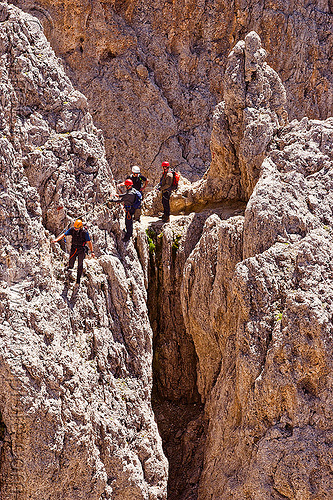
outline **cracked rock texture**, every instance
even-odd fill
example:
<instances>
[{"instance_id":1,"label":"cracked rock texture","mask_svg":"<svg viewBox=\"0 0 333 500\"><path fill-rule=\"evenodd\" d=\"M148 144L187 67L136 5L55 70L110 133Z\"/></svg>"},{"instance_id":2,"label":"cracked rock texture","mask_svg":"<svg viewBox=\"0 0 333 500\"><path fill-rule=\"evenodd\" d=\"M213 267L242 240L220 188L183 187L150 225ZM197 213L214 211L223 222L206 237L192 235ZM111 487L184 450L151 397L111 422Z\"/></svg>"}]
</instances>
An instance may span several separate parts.
<instances>
[{"instance_id":1,"label":"cracked rock texture","mask_svg":"<svg viewBox=\"0 0 333 500\"><path fill-rule=\"evenodd\" d=\"M87 96L95 122L104 132L108 160L117 178L127 173L131 164L140 164L150 179L157 181L156 169L165 158L178 167L186 177L195 180L202 176L210 162L208 146L210 138L212 112L223 93L222 78L230 49L252 29L258 33L267 49L269 65L277 71L286 87L288 95L286 107L291 119L306 117L325 119L333 113L332 70L332 18L333 6L331 0L295 0L291 2L274 0L239 0L228 2L224 0L202 1L126 0L88 1L14 0L15 4L38 17L57 55L65 60L67 70L80 90Z\"/></svg>"},{"instance_id":2,"label":"cracked rock texture","mask_svg":"<svg viewBox=\"0 0 333 500\"><path fill-rule=\"evenodd\" d=\"M125 248L121 240L120 210L111 211L101 204L114 192L113 178L107 163L101 133L93 125L85 97L73 88L42 32L40 22L15 7L0 2L0 78L1 92L0 115L0 231L1 239L0 262L0 451L1 498L5 500L18 499L161 500L166 498L167 467L150 402L152 382L152 336L146 307L147 259L144 234L139 229L137 235L141 264L132 242ZM51 233L60 232L77 214L83 217L93 238L96 259L86 261L82 284L78 292L64 282L64 269L69 259L63 248L50 245Z\"/></svg>"},{"instance_id":3,"label":"cracked rock texture","mask_svg":"<svg viewBox=\"0 0 333 500\"><path fill-rule=\"evenodd\" d=\"M182 297L185 324L193 339L198 359L198 388L205 405L205 413L209 421L204 460L198 495L199 499L245 499L310 499L329 498L333 487L332 408L332 271L331 267L333 249L330 229L332 217L332 149L333 119L322 122L305 120L293 122L282 130L275 148L263 162L262 173L245 212L243 232L240 220L230 219L227 224L210 220L217 228L208 232L208 220L206 224L206 241L203 235L186 263Z\"/></svg>"},{"instance_id":4,"label":"cracked rock texture","mask_svg":"<svg viewBox=\"0 0 333 500\"><path fill-rule=\"evenodd\" d=\"M333 489L333 447L332 443L333 393L332 279L333 133L333 118L322 121L303 118L273 129L260 174L249 200L243 217L235 215L223 221L216 213L208 217L197 242L184 263L184 276L180 285L180 295L185 329L192 339L197 359L196 367L197 385L203 407L200 417L207 427L197 496L198 500L253 499L317 500L331 497ZM253 100L253 124L260 107L261 91ZM236 101L242 69L235 81L234 90ZM186 231L178 244L183 246L187 236ZM236 149L240 160L242 138ZM232 99L233 89L231 84L227 93Z\"/></svg>"},{"instance_id":5,"label":"cracked rock texture","mask_svg":"<svg viewBox=\"0 0 333 500\"><path fill-rule=\"evenodd\" d=\"M168 498L180 500L193 500L197 498L200 475L202 470L205 447L207 419L199 392L202 385L201 359L197 352L196 338L187 323L187 318L181 307L181 288L184 281L184 270L199 241L206 241L205 233L206 221L209 217L220 221L244 212L244 205L236 204L230 206L212 209L176 218L173 222L164 226L161 222L152 223L148 233L156 244L155 251L151 254L148 304L151 323L154 334L154 357L153 368L154 376L153 405L169 466ZM202 274L207 281L197 293L197 311L192 318L193 322L207 319L200 306L201 293L210 293L211 281L207 278L212 274L208 266L215 268L215 256L212 250L202 267ZM206 365L203 369L208 372L216 357L212 351L206 353ZM189 309L192 316L194 308L191 302ZM201 353L208 346L208 341L202 347ZM209 325L205 325L205 332L209 332Z\"/></svg>"},{"instance_id":6,"label":"cracked rock texture","mask_svg":"<svg viewBox=\"0 0 333 500\"><path fill-rule=\"evenodd\" d=\"M222 201L247 201L251 195L259 177L262 163L271 146L272 140L281 126L288 124L288 115L285 108L286 100L286 92L278 75L266 62L266 52L262 47L260 37L253 31L246 35L245 40L239 41L228 56L224 80L224 100L215 107L213 118L213 127L210 144L212 156L211 165L202 179L192 184L183 183L171 198L171 207L173 211L197 209L207 204ZM151 208L156 210L156 200ZM152 193L149 197L154 198Z\"/></svg>"},{"instance_id":7,"label":"cracked rock texture","mask_svg":"<svg viewBox=\"0 0 333 500\"><path fill-rule=\"evenodd\" d=\"M185 500L268 500L319 500L332 497L333 487L333 442L332 437L333 400L332 269L333 177L333 117L322 121L305 118L288 123L284 107L286 96L279 77L267 67L258 35L252 31L230 52L225 77L229 82L225 100L218 108L228 118L228 126L213 131L212 144L233 144L233 156L225 154L219 177L231 187L222 206L210 191L205 210L176 219L164 227L162 235L157 237L155 268L157 272L161 325L153 324L155 342L155 384L157 403L154 402L158 423L170 463L169 498ZM168 434L165 419L169 417L169 426L173 425L170 401L183 412L184 426L175 430L178 440ZM190 367L201 402L192 399L187 386ZM248 202L243 216L240 206L231 207L230 202L240 191ZM195 197L196 191L220 164L213 161L205 179L188 187ZM237 175L227 176L234 164L242 165ZM177 393L172 382L177 379L181 380L182 393ZM192 350L184 356L185 340ZM193 489L194 463L198 481ZM230 137L222 132L233 127ZM183 310L179 315L179 299ZM182 473L186 477L179 486ZM179 456L184 457L180 466Z\"/></svg>"}]
</instances>

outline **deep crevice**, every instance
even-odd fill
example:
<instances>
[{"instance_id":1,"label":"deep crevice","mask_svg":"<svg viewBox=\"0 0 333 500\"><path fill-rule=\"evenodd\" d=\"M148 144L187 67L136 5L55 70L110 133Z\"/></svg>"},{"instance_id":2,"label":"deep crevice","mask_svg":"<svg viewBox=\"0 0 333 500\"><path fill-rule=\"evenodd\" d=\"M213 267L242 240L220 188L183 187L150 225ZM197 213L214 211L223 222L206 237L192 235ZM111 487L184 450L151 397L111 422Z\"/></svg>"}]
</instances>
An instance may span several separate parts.
<instances>
[{"instance_id":1,"label":"deep crevice","mask_svg":"<svg viewBox=\"0 0 333 500\"><path fill-rule=\"evenodd\" d=\"M148 306L150 321L153 331L153 348L154 352L153 367L153 381L152 404L163 445L164 452L169 462L168 500L196 500L203 459L203 443L206 435L203 414L204 407L200 400L196 382L196 367L197 361L193 342L186 331L183 320L180 303L180 284L183 271L178 254L170 249L169 276L164 276L164 272L162 259L163 253L163 236L160 229L155 228L149 234L156 246L150 255L150 269L148 295ZM171 286L171 290L166 289L167 281Z\"/></svg>"},{"instance_id":2,"label":"deep crevice","mask_svg":"<svg viewBox=\"0 0 333 500\"><path fill-rule=\"evenodd\" d=\"M181 304L181 287L186 260L199 240L207 218L214 212L224 220L244 212L244 203L228 203L218 202L196 207L198 209L190 220L184 215L176 226L163 234L164 226L159 222L152 223L146 231L149 238L150 256L148 298L148 309L150 322L153 332L153 380L152 403L165 454L169 462L168 500L197 500L199 483L203 465L207 423L205 420L204 407L197 388L197 356L192 338L185 327Z\"/></svg>"}]
</instances>

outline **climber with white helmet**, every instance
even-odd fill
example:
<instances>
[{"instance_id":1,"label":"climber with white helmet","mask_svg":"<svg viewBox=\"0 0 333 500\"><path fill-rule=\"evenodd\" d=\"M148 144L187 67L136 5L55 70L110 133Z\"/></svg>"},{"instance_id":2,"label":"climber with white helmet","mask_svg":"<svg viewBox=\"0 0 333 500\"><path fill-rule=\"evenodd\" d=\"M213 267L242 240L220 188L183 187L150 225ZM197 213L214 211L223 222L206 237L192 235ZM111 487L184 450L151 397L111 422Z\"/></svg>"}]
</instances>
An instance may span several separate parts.
<instances>
[{"instance_id":1,"label":"climber with white helmet","mask_svg":"<svg viewBox=\"0 0 333 500\"><path fill-rule=\"evenodd\" d=\"M139 166L133 166L132 169L132 173L126 178L133 182L133 187L137 190L141 192L142 195L148 183L148 179L142 174ZM118 184L118 187L122 187L126 185L123 181L122 183Z\"/></svg>"},{"instance_id":2,"label":"climber with white helmet","mask_svg":"<svg viewBox=\"0 0 333 500\"><path fill-rule=\"evenodd\" d=\"M87 230L83 225L82 220L78 219L74 221L74 226L70 228L55 239L50 242L55 243L61 240L66 236L70 236L72 237L70 254L68 267L67 270L67 278L70 279L71 277L71 273L77 256L78 259L78 263L76 285L79 286L81 277L83 272L83 261L88 251L86 244L88 244L92 257L95 257L91 240L89 234Z\"/></svg>"},{"instance_id":3,"label":"climber with white helmet","mask_svg":"<svg viewBox=\"0 0 333 500\"><path fill-rule=\"evenodd\" d=\"M148 179L141 173L140 168L139 166L133 166L132 169L132 174L128 177L127 178L132 180L134 188L143 193L148 183Z\"/></svg>"},{"instance_id":4,"label":"climber with white helmet","mask_svg":"<svg viewBox=\"0 0 333 500\"><path fill-rule=\"evenodd\" d=\"M127 179L132 181L133 182L133 186L136 190L140 192L143 200L143 197L144 191L147 186L149 181L148 180L141 172L141 170L139 166L136 165L132 167L132 171L131 175L128 176ZM141 210L141 208L137 209L136 210L134 216L134 220L140 222ZM121 187L125 185L125 183L121 183L117 185L119 186L117 187Z\"/></svg>"},{"instance_id":5,"label":"climber with white helmet","mask_svg":"<svg viewBox=\"0 0 333 500\"><path fill-rule=\"evenodd\" d=\"M129 241L133 233L133 217L137 209L140 209L141 205L142 195L140 191L136 190L133 186L133 181L127 178L123 184L126 188L126 192L122 194L118 194L118 199L109 199L108 206L110 202L119 202L123 203L125 210L125 223L126 231L122 241L126 242Z\"/></svg>"}]
</instances>

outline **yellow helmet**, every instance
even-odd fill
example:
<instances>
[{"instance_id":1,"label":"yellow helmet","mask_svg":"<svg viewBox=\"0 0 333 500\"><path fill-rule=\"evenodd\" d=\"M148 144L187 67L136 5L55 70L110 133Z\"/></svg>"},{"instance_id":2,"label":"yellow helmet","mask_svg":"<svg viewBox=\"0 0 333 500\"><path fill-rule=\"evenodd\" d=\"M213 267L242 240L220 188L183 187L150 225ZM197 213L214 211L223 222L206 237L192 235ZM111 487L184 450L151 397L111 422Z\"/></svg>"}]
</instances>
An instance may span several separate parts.
<instances>
[{"instance_id":1,"label":"yellow helmet","mask_svg":"<svg viewBox=\"0 0 333 500\"><path fill-rule=\"evenodd\" d=\"M83 224L82 220L78 219L74 222L74 228L77 229L78 229L82 228Z\"/></svg>"}]
</instances>

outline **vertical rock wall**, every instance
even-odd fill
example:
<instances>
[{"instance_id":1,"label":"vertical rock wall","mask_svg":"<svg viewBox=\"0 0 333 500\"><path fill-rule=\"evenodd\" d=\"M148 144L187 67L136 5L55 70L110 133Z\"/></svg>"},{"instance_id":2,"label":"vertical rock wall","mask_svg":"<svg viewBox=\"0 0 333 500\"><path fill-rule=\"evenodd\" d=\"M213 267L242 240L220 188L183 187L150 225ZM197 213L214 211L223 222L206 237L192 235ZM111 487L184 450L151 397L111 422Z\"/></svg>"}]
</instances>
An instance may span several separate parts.
<instances>
[{"instance_id":1,"label":"vertical rock wall","mask_svg":"<svg viewBox=\"0 0 333 500\"><path fill-rule=\"evenodd\" d=\"M228 246L228 238L221 239L221 255L217 260L212 292L200 296L208 306L215 290L230 290L227 294L231 308L223 309L224 301L217 295L213 306L220 309L219 317L222 327L207 320L209 316L200 315L204 324L214 326L205 334L190 320L195 345L199 330L197 354L201 365L207 366L205 356L200 349L203 337L210 346L203 352L216 352L217 341L222 344L220 365L214 364L217 375L207 371L203 386L208 394L205 411L209 418L204 464L199 490L199 499L248 498L265 499L269 498L312 499L329 497L332 489L332 449L331 444L332 384L330 374L332 370L331 279L331 261L332 249L331 234L332 120L313 122L304 119L301 123L295 122L281 131L281 140L262 165L262 173L245 212L242 257L228 280L225 259L229 248L235 249L234 243ZM202 277L202 262L207 262L207 245L203 243L201 248L198 244L187 264L183 301L185 316L191 319L197 307L188 310L188 304L196 301L198 290L205 282ZM228 314L233 314L235 321L228 319Z\"/></svg>"},{"instance_id":2,"label":"vertical rock wall","mask_svg":"<svg viewBox=\"0 0 333 500\"><path fill-rule=\"evenodd\" d=\"M330 0L261 1L253 0L238 0L231 2L216 0L210 2L194 1L163 1L115 0L90 2L86 1L15 0L15 4L39 18L55 51L66 63L67 70L79 88L88 98L95 122L103 131L106 141L107 158L117 177L126 174L131 164L140 164L151 179L156 182L156 169L166 157L192 180L201 177L210 163L209 146L212 112L223 93L222 77L230 50L253 29L259 34L268 52L268 64L278 72L288 91L287 109L291 118L311 117L324 119L332 113L332 5Z\"/></svg>"},{"instance_id":3,"label":"vertical rock wall","mask_svg":"<svg viewBox=\"0 0 333 500\"><path fill-rule=\"evenodd\" d=\"M166 498L167 467L150 402L152 383L152 336L146 308L146 274L147 257L142 251L142 266L131 242L126 249L121 241L120 212L107 209L102 203L114 192L113 178L107 163L101 134L94 126L83 95L74 90L43 34L38 20L5 3L0 3L0 80L1 88L0 119L0 231L1 239L0 262L0 395L1 429L0 483L2 499L83 499L154 500ZM96 259L86 261L81 288L76 292L64 282L64 271L69 256L59 245L51 247L50 240L54 232L63 230L71 219L79 215L83 217L93 238Z\"/></svg>"},{"instance_id":4,"label":"vertical rock wall","mask_svg":"<svg viewBox=\"0 0 333 500\"><path fill-rule=\"evenodd\" d=\"M258 35L252 32L239 42L229 56L225 80L228 84L224 102L217 106L215 127L212 137L212 147L216 154L204 180L181 188L174 199L174 206L199 209L200 204L240 198L249 199L244 216L233 216L224 221L215 202L216 214L209 216L194 237L192 230L200 214L192 214L182 221L182 231L175 221L163 230L163 254L161 276L183 276L175 281L175 287L167 287L166 303L176 291L182 303L182 334L192 338L196 360L196 382L201 401L200 412L188 427L194 429L203 424L204 437L201 441L193 434L197 452L192 459L199 473L199 488L191 489L192 468L184 466L183 489L170 489L170 498L197 498L201 500L246 499L317 500L331 497L333 460L331 427L332 405L332 226L333 119L322 121L305 118L288 123L284 107L286 96L279 77L266 64ZM179 431L180 443L172 442L159 421L166 447L175 447L167 452L172 467L179 466L175 455L186 455L186 427ZM177 327L163 302L160 315L167 318L158 349L174 337ZM176 349L164 349L171 363L164 363L162 377L173 376ZM178 230L180 256L177 261L170 258ZM171 272L175 263L180 267Z\"/></svg>"},{"instance_id":5,"label":"vertical rock wall","mask_svg":"<svg viewBox=\"0 0 333 500\"><path fill-rule=\"evenodd\" d=\"M282 498L316 500L329 497L332 490L331 402L332 386L331 227L332 118L323 122L305 119L286 124L283 106L285 99L282 83L264 62L258 36L253 33L236 46L229 59L225 104L216 108L220 117L229 112L233 151L223 158L232 175L228 179L233 199L250 199L244 217L191 216L165 228L160 244L157 293L159 310L152 308L152 321L155 332L156 404L161 432L169 437L168 455L173 457L173 498L206 500ZM143 232L136 233L141 263L133 246L123 247L118 213L101 206L114 189L100 134L94 127L83 95L76 93L53 55L36 19L2 3L0 7L1 71L1 139L0 208L2 248L0 256L1 296L0 390L1 492L5 498L165 499L167 469L150 404L152 335L145 306L148 258ZM67 257L61 248L50 249L49 234L79 213L87 219L98 259L86 262L84 278L79 294L64 285L63 272ZM131 17L133 4L117 4L113 7ZM184 424L169 427L179 408ZM109 46L106 58L115 59ZM221 166L215 162L210 173Z\"/></svg>"},{"instance_id":6,"label":"vertical rock wall","mask_svg":"<svg viewBox=\"0 0 333 500\"><path fill-rule=\"evenodd\" d=\"M248 201L259 178L262 162L269 152L273 139L280 127L288 123L288 115L285 108L286 100L286 92L278 75L266 62L266 52L262 47L260 38L256 32L249 32L244 41L240 40L229 54L224 79L224 100L215 107L213 118L213 127L210 144L212 156L212 163L202 179L192 184L184 184L171 199L172 210L192 210L209 203L237 201Z\"/></svg>"},{"instance_id":7,"label":"vertical rock wall","mask_svg":"<svg viewBox=\"0 0 333 500\"><path fill-rule=\"evenodd\" d=\"M235 217L222 222L215 215L208 219L201 237L186 261L181 296L185 328L192 337L198 359L197 367L198 385L208 425L198 496L200 500L289 498L312 500L331 497L333 463L331 431L332 407L332 269L332 158L332 117L322 122L306 118L274 126L267 145L265 159L257 164L260 169L256 185L252 173L250 160L246 187L252 191L243 219ZM249 128L257 131L257 118L264 93L262 89L253 87L253 112L246 115ZM244 74L241 66L234 65L234 96L231 82L227 94L230 103L237 100L239 84ZM262 135L252 138L249 159L255 158L254 151L262 146ZM235 146L236 156L241 164L243 135ZM262 61L255 71L258 75L265 68ZM268 120L265 130L269 130L270 124Z\"/></svg>"},{"instance_id":8,"label":"vertical rock wall","mask_svg":"<svg viewBox=\"0 0 333 500\"><path fill-rule=\"evenodd\" d=\"M205 398L201 393L206 380L214 370L213 362L219 364L220 352L216 352L205 338L202 331L195 335L193 330L198 328L199 323L208 335L216 312L211 310L211 317L207 323L205 303L201 299L202 294L211 294L211 277L214 273L217 248L217 241L213 242L208 238L215 224L229 224L223 219L228 219L236 213L242 212L241 205L216 209L217 215L211 215L214 210L207 210L178 218L171 223L164 226L157 222L150 225L149 234L157 246L152 250L150 284L148 292L148 303L151 323L154 334L154 374L153 405L165 452L169 462L168 498L180 500L198 499L198 489L205 449L207 417L204 413ZM192 294L197 298L187 304L181 300L188 263L200 242L207 251L206 257L201 264L202 277L201 288ZM185 312L186 306L190 317ZM201 355L205 356L204 362Z\"/></svg>"}]
</instances>

